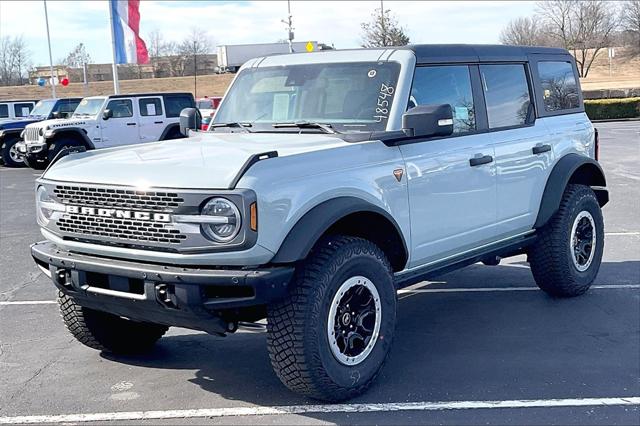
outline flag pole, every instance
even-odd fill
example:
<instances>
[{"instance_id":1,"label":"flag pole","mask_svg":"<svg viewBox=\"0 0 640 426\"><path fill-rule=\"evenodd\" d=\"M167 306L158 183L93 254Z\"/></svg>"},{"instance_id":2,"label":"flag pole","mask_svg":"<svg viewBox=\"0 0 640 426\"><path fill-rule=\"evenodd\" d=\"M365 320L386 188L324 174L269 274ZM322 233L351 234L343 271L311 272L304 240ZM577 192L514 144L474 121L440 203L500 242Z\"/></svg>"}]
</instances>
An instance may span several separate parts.
<instances>
[{"instance_id":1,"label":"flag pole","mask_svg":"<svg viewBox=\"0 0 640 426\"><path fill-rule=\"evenodd\" d=\"M112 45L112 51L113 59L112 63L113 81L114 94L119 94L119 83L117 66L116 61L116 45L115 36L113 10L114 4L116 0L109 0L109 7L110 25Z\"/></svg>"},{"instance_id":2,"label":"flag pole","mask_svg":"<svg viewBox=\"0 0 640 426\"><path fill-rule=\"evenodd\" d=\"M48 50L50 62L50 71L51 77L50 81L52 92L52 96L55 100L56 96L56 91L54 77L54 73L52 57L50 37L49 29L48 16L46 0L43 0L44 6L47 35L48 46Z\"/></svg>"}]
</instances>

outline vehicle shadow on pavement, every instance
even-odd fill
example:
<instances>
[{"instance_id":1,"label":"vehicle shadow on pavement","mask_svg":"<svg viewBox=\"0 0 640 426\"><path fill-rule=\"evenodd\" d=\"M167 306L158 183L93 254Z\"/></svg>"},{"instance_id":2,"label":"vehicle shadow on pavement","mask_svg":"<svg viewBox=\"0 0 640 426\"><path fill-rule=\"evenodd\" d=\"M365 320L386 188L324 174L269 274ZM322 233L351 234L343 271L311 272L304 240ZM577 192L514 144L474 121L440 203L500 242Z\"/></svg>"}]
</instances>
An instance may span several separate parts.
<instances>
[{"instance_id":1,"label":"vehicle shadow on pavement","mask_svg":"<svg viewBox=\"0 0 640 426\"><path fill-rule=\"evenodd\" d=\"M371 390L353 402L386 402L409 401L530 399L578 397L637 396L640 390L637 380L640 370L638 363L640 322L640 292L636 289L614 289L610 290L591 290L581 297L570 299L554 299L539 291L458 292L444 293L405 293L400 295L395 342L389 359ZM102 354L103 358L121 363L158 369L194 370L193 384L227 399L262 405L286 405L314 402L287 390L271 370L264 333L240 333L224 338L200 334L169 335L163 338L152 353L143 356L125 357ZM529 269L521 267L475 265L442 277L431 287L501 287L500 283L508 279L506 287L529 286L533 283ZM623 272L628 280L640 281L640 261L603 263L598 281L602 284L620 282L609 279L609 275Z\"/></svg>"}]
</instances>

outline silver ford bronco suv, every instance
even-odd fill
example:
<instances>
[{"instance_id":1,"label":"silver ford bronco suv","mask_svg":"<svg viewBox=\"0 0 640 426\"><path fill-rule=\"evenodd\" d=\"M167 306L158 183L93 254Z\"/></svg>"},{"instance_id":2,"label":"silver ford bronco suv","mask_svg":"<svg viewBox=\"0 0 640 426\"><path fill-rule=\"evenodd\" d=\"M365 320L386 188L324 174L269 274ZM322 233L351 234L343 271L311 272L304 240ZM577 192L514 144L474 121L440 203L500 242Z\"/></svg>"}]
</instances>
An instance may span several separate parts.
<instances>
[{"instance_id":1,"label":"silver ford bronco suv","mask_svg":"<svg viewBox=\"0 0 640 426\"><path fill-rule=\"evenodd\" d=\"M58 288L60 309L68 329L80 342L95 349L117 353L148 350L172 325L223 335L265 319L270 361L278 377L291 390L322 400L341 401L364 392L378 375L393 342L398 289L479 261L494 266L502 258L526 253L537 285L552 297L571 297L586 292L599 271L604 245L602 207L608 200L605 178L598 161L598 136L585 113L574 60L565 49L528 47L453 45L418 45L406 47L280 55L249 60L237 74L207 132L200 132L197 110L184 109L180 127L189 138L77 153L61 152L36 183L37 219L46 240L32 246L32 257Z\"/></svg>"}]
</instances>

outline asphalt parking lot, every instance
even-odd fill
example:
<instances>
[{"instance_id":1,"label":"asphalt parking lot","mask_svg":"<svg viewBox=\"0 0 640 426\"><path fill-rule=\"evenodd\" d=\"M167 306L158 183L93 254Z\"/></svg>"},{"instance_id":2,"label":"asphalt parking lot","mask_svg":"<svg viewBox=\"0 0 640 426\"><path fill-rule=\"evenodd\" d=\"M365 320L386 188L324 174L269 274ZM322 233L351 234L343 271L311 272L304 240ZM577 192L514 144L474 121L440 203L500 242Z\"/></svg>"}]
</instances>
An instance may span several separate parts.
<instances>
[{"instance_id":1,"label":"asphalt parking lot","mask_svg":"<svg viewBox=\"0 0 640 426\"><path fill-rule=\"evenodd\" d=\"M224 339L174 327L148 356L116 358L82 346L67 333L58 314L53 285L39 271L29 256L29 245L41 239L35 220L33 186L37 173L29 169L0 169L0 423L107 421L131 423L320 424L324 423L399 424L640 424L640 122L598 123L601 137L601 162L608 179L611 201L605 208L606 240L604 260L593 289L582 297L566 300L553 300L537 289L523 256L512 258L495 267L475 265L401 292L396 340L389 360L370 392L343 405L324 405L289 392L278 380L270 368L264 333L239 332Z\"/></svg>"}]
</instances>

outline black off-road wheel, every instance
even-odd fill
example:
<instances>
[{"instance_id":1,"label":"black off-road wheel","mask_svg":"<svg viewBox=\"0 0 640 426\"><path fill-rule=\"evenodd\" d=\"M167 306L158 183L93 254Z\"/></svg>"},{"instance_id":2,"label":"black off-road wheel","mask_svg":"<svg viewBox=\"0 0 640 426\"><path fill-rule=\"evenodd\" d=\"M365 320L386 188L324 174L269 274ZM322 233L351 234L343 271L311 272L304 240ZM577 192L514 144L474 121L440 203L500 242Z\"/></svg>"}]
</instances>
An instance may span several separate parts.
<instances>
[{"instance_id":1,"label":"black off-road wheel","mask_svg":"<svg viewBox=\"0 0 640 426\"><path fill-rule=\"evenodd\" d=\"M70 297L58 292L58 302L63 320L67 328L79 342L91 348L116 354L135 354L147 352L151 349L157 340L161 338L168 329L165 325L131 321L112 314L91 309L79 305Z\"/></svg>"},{"instance_id":2,"label":"black off-road wheel","mask_svg":"<svg viewBox=\"0 0 640 426\"><path fill-rule=\"evenodd\" d=\"M31 168L31 169L38 170L43 170L46 168L47 164L46 162L38 162L36 159L29 155L25 155L23 159L24 164Z\"/></svg>"},{"instance_id":3,"label":"black off-road wheel","mask_svg":"<svg viewBox=\"0 0 640 426\"><path fill-rule=\"evenodd\" d=\"M396 295L390 263L380 248L365 239L343 236L334 236L319 242L299 269L286 299L268 307L267 343L271 362L278 378L292 391L325 401L340 401L360 395L370 386L380 371L387 357L392 343L396 319Z\"/></svg>"},{"instance_id":4,"label":"black off-road wheel","mask_svg":"<svg viewBox=\"0 0 640 426\"><path fill-rule=\"evenodd\" d=\"M19 138L14 136L6 136L1 146L1 153L2 160L5 166L10 167L17 168L26 166L18 152L15 146L19 141Z\"/></svg>"},{"instance_id":5,"label":"black off-road wheel","mask_svg":"<svg viewBox=\"0 0 640 426\"><path fill-rule=\"evenodd\" d=\"M584 185L570 184L566 188L558 210L549 223L540 230L538 239L529 251L529 261L535 281L542 290L555 297L573 297L585 293L592 284L599 270L602 258L604 245L604 226L602 213L596 195L590 187Z\"/></svg>"}]
</instances>

